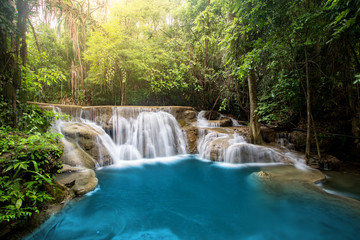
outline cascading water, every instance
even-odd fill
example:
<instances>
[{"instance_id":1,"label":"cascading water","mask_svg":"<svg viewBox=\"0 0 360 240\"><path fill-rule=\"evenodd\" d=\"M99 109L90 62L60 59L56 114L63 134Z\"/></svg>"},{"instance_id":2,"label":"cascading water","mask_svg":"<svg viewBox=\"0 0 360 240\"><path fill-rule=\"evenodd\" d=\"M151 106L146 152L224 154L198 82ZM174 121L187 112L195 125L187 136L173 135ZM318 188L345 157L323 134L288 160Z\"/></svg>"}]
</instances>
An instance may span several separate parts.
<instances>
[{"instance_id":1,"label":"cascading water","mask_svg":"<svg viewBox=\"0 0 360 240\"><path fill-rule=\"evenodd\" d=\"M137 159L141 156L146 158L163 157L186 153L186 142L183 133L174 117L170 114L162 111L156 112L140 112L136 118L125 119L125 118L121 116L121 111L117 111L120 109L114 109L114 113L111 119L113 126L112 134L116 145L121 148L119 159L129 160L125 157L130 155L130 160Z\"/></svg>"},{"instance_id":2,"label":"cascading water","mask_svg":"<svg viewBox=\"0 0 360 240\"><path fill-rule=\"evenodd\" d=\"M187 151L187 142L185 137L174 116L169 113L162 111L149 111L149 109L137 108L131 108L113 107L111 113L97 109L88 109L72 112L72 123L65 122L60 120L56 122L56 127L65 137L73 139L74 144L81 148L85 148L96 161L101 166L108 165L121 160L133 160L143 158L165 157L180 154L185 154ZM70 144L68 140L63 139L65 147ZM61 112L60 108L55 111ZM70 129L75 127L77 129Z\"/></svg>"},{"instance_id":3,"label":"cascading water","mask_svg":"<svg viewBox=\"0 0 360 240\"><path fill-rule=\"evenodd\" d=\"M225 115L215 112L204 111L200 111L197 117L197 126L200 127L214 128L218 127L222 127L222 124L226 124L229 126L240 126L240 125L234 118L225 116ZM222 120L228 120L228 122L220 121Z\"/></svg>"},{"instance_id":4,"label":"cascading water","mask_svg":"<svg viewBox=\"0 0 360 240\"><path fill-rule=\"evenodd\" d=\"M279 154L277 153L273 150L269 148L258 146L244 142L242 143L237 143L233 144L226 149L224 160L225 162L236 163L257 163L278 162L279 160Z\"/></svg>"},{"instance_id":5,"label":"cascading water","mask_svg":"<svg viewBox=\"0 0 360 240\"><path fill-rule=\"evenodd\" d=\"M206 120L206 114L209 115L208 112L203 111L198 114L197 125L201 127L199 130L198 151L201 158L230 163L271 163L278 162L284 158L282 155L270 148L247 143L244 138L235 132L229 133L218 132L215 128L219 128L219 121ZM225 116L220 114L218 117L219 119Z\"/></svg>"}]
</instances>

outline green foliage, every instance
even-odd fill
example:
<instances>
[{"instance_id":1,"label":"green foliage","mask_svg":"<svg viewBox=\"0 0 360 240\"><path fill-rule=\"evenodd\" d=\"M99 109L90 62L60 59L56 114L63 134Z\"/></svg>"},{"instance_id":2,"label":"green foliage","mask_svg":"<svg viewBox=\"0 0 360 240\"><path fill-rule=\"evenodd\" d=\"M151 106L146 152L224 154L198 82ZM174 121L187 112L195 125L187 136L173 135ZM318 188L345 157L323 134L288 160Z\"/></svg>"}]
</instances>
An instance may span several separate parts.
<instances>
[{"instance_id":1,"label":"green foliage","mask_svg":"<svg viewBox=\"0 0 360 240\"><path fill-rule=\"evenodd\" d=\"M37 31L37 42L32 34L28 34L27 39L29 52L28 57L28 63L26 68L23 68L23 83L22 85L23 89L26 93L26 100L35 101L48 101L57 103L62 95L70 95L66 82L67 84L69 77L70 60L66 57L66 47L65 40L57 37L53 29L51 29L45 25L41 24L36 27ZM60 88L63 84L63 89ZM37 45L38 43L39 49L38 49Z\"/></svg>"},{"instance_id":2,"label":"green foliage","mask_svg":"<svg viewBox=\"0 0 360 240\"><path fill-rule=\"evenodd\" d=\"M354 31L359 31L359 26L358 24L360 20L360 2L356 0L328 0L326 5L327 9L330 13L337 13L332 15L332 21L330 26L334 28L334 31L332 35L333 39L337 39L343 34L350 32L354 33Z\"/></svg>"},{"instance_id":3,"label":"green foliage","mask_svg":"<svg viewBox=\"0 0 360 240\"><path fill-rule=\"evenodd\" d=\"M52 111L46 111L42 110L36 105L23 103L18 107L22 113L22 116L17 126L11 126L14 130L18 130L23 132L27 134L31 134L37 132L41 132L41 133L45 132L51 125L54 119L58 119L62 116ZM7 129L12 121L10 113L13 111L12 107L4 100L2 96L0 96L0 127Z\"/></svg>"},{"instance_id":4,"label":"green foliage","mask_svg":"<svg viewBox=\"0 0 360 240\"><path fill-rule=\"evenodd\" d=\"M0 7L0 32L6 33L13 32L14 30L14 25L13 18L14 20L15 11L14 6L11 5L10 1L2 1L2 3Z\"/></svg>"},{"instance_id":5,"label":"green foliage","mask_svg":"<svg viewBox=\"0 0 360 240\"><path fill-rule=\"evenodd\" d=\"M4 221L17 223L33 214L39 212L39 207L44 203L52 199L52 197L46 189L53 184L53 180L49 172L50 168L59 169L60 167L59 162L56 163L57 166L51 166L54 160L60 157L62 152L54 142L60 136L51 133L26 136L16 133L3 131L7 136L1 136L0 147L1 145L0 166L3 171L1 175L0 214L0 222Z\"/></svg>"},{"instance_id":6,"label":"green foliage","mask_svg":"<svg viewBox=\"0 0 360 240\"><path fill-rule=\"evenodd\" d=\"M22 104L23 117L16 128L12 128L6 124L8 120L6 114L0 115L0 199L0 224L6 224L17 225L22 223L35 213L38 213L40 208L47 202L53 199L51 194L54 182L52 176L55 173L61 168L61 164L57 160L62 154L62 148L57 144L61 135L48 130L53 119L59 117L51 111L44 111L33 105ZM5 112L9 110L5 102L0 101L1 112Z\"/></svg>"}]
</instances>

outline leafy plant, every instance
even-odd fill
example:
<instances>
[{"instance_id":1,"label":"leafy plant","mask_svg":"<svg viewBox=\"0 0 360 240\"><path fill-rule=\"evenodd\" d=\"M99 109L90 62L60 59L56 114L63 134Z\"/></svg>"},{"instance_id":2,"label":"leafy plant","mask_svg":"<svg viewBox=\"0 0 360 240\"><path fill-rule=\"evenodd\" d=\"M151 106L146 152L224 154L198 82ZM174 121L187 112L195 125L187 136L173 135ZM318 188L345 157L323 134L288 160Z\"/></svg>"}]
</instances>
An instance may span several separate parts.
<instances>
[{"instance_id":1,"label":"leafy plant","mask_svg":"<svg viewBox=\"0 0 360 240\"><path fill-rule=\"evenodd\" d=\"M51 111L45 111L41 110L36 106L22 103L21 108L24 112L19 125L13 128L4 124L7 116L1 115L0 118L1 125L0 130L0 224L19 225L35 213L38 213L42 206L47 202L53 199L52 194L54 185L53 174L61 168L61 164L58 160L62 154L61 146L58 145L58 139L63 136L57 133L51 132L49 128L53 119L60 117ZM0 108L7 105L0 101Z\"/></svg>"}]
</instances>

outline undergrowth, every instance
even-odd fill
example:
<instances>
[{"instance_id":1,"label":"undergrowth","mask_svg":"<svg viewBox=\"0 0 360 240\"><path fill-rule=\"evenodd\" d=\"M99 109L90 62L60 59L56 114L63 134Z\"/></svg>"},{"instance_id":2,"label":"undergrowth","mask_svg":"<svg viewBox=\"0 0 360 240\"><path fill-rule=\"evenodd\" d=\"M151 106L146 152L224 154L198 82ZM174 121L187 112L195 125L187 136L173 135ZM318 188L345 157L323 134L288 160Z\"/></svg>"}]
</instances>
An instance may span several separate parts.
<instances>
[{"instance_id":1,"label":"undergrowth","mask_svg":"<svg viewBox=\"0 0 360 240\"><path fill-rule=\"evenodd\" d=\"M58 160L62 154L62 148L59 144L60 134L52 132L50 128L52 121L59 116L51 111L46 111L39 109L36 105L23 104L20 106L21 116L17 124L14 125L11 118L13 109L0 99L0 225L13 227L19 226L27 221L31 216L35 214L49 202L54 199L53 194L56 191L53 176L62 166Z\"/></svg>"}]
</instances>

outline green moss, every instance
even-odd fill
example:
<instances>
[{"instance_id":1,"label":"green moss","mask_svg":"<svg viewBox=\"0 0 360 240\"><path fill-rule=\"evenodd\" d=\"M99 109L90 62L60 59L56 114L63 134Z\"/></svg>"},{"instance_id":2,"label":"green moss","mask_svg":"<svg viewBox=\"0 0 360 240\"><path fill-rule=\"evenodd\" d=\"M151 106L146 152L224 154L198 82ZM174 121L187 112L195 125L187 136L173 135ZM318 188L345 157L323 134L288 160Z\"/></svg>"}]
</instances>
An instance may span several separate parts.
<instances>
[{"instance_id":1,"label":"green moss","mask_svg":"<svg viewBox=\"0 0 360 240\"><path fill-rule=\"evenodd\" d=\"M184 127L186 125L186 121L182 119L181 119L177 121L179 122L177 123L181 126L179 127Z\"/></svg>"}]
</instances>

